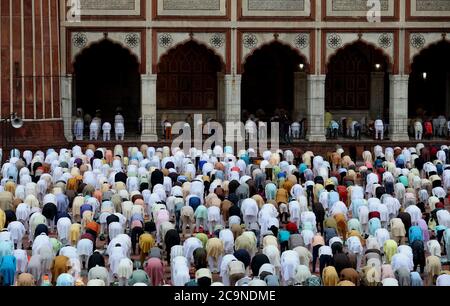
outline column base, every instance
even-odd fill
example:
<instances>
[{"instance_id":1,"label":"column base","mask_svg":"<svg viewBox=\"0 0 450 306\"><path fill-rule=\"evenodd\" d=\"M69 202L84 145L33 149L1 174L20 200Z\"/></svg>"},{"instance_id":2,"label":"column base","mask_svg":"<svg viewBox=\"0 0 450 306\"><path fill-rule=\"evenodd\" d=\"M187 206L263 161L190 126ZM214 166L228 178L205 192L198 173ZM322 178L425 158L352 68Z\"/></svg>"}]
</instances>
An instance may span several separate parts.
<instances>
[{"instance_id":1,"label":"column base","mask_svg":"<svg viewBox=\"0 0 450 306\"><path fill-rule=\"evenodd\" d=\"M68 134L69 133L65 133L65 135L64 135L66 140L69 142L73 142L74 141L74 137L72 133Z\"/></svg>"},{"instance_id":2,"label":"column base","mask_svg":"<svg viewBox=\"0 0 450 306\"><path fill-rule=\"evenodd\" d=\"M141 135L141 139L140 137L141 142L158 142L158 136L155 134L148 134L144 135Z\"/></svg>"},{"instance_id":3,"label":"column base","mask_svg":"<svg viewBox=\"0 0 450 306\"><path fill-rule=\"evenodd\" d=\"M326 142L327 140L325 136L323 135L307 135L306 138L308 141L313 142Z\"/></svg>"},{"instance_id":4,"label":"column base","mask_svg":"<svg viewBox=\"0 0 450 306\"><path fill-rule=\"evenodd\" d=\"M406 134L407 135L403 134L393 134L390 136L390 140L392 141L401 142L405 142L410 141L410 137Z\"/></svg>"}]
</instances>

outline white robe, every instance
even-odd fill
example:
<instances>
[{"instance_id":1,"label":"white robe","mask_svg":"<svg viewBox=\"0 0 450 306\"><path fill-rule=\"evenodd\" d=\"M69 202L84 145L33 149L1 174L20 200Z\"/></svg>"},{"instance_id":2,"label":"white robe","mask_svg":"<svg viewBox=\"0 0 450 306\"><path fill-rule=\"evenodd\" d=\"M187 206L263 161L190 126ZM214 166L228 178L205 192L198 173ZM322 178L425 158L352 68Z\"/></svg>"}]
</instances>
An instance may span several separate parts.
<instances>
[{"instance_id":1,"label":"white robe","mask_svg":"<svg viewBox=\"0 0 450 306\"><path fill-rule=\"evenodd\" d=\"M89 239L82 239L78 241L77 246L77 251L79 256L91 256L93 253L93 242Z\"/></svg>"},{"instance_id":2,"label":"white robe","mask_svg":"<svg viewBox=\"0 0 450 306\"><path fill-rule=\"evenodd\" d=\"M65 217L58 219L57 225L58 239L61 240L66 239L66 241L69 241L70 239L70 228L72 224L71 220L69 218Z\"/></svg>"},{"instance_id":3,"label":"white robe","mask_svg":"<svg viewBox=\"0 0 450 306\"><path fill-rule=\"evenodd\" d=\"M283 281L287 282L288 281L292 279L295 275L296 268L300 263L300 261L297 252L296 252L292 250L284 251L281 255L281 272Z\"/></svg>"}]
</instances>

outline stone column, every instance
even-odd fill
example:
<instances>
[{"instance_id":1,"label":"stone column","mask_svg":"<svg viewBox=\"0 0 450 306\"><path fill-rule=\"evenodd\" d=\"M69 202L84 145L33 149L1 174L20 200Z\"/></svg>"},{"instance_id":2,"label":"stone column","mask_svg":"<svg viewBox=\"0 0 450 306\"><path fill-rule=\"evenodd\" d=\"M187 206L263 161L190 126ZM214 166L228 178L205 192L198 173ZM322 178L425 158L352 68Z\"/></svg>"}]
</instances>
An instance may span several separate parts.
<instances>
[{"instance_id":1,"label":"stone column","mask_svg":"<svg viewBox=\"0 0 450 306\"><path fill-rule=\"evenodd\" d=\"M371 72L371 82L370 86L371 90L370 107L370 118L376 120L378 115L383 119L384 109L384 82L385 72Z\"/></svg>"},{"instance_id":2,"label":"stone column","mask_svg":"<svg viewBox=\"0 0 450 306\"><path fill-rule=\"evenodd\" d=\"M390 126L390 139L393 141L409 141L408 130L408 85L409 75L390 75L390 118L389 122Z\"/></svg>"},{"instance_id":3,"label":"stone column","mask_svg":"<svg viewBox=\"0 0 450 306\"><path fill-rule=\"evenodd\" d=\"M293 112L291 118L293 120L301 119L306 117L307 103L306 104L307 98L307 76L305 72L294 72L294 103Z\"/></svg>"},{"instance_id":4,"label":"stone column","mask_svg":"<svg viewBox=\"0 0 450 306\"><path fill-rule=\"evenodd\" d=\"M157 117L156 100L156 88L157 74L152 74L150 75L141 75L141 102L142 124L142 130L141 141L146 142L154 142L158 141L156 126Z\"/></svg>"},{"instance_id":5,"label":"stone column","mask_svg":"<svg viewBox=\"0 0 450 306\"><path fill-rule=\"evenodd\" d=\"M325 83L326 75L308 75L307 80L307 120L308 124L307 139L309 141L325 142L326 140L324 123L325 105Z\"/></svg>"},{"instance_id":6,"label":"stone column","mask_svg":"<svg viewBox=\"0 0 450 306\"><path fill-rule=\"evenodd\" d=\"M73 110L72 99L72 75L67 75L62 77L61 78L61 114L63 119L64 131L64 135L67 141L73 141L73 125L72 114Z\"/></svg>"},{"instance_id":7,"label":"stone column","mask_svg":"<svg viewBox=\"0 0 450 306\"><path fill-rule=\"evenodd\" d=\"M219 72L217 75L217 121L223 124L225 120L225 114L224 116L225 110L225 77L223 73Z\"/></svg>"},{"instance_id":8,"label":"stone column","mask_svg":"<svg viewBox=\"0 0 450 306\"><path fill-rule=\"evenodd\" d=\"M224 75L224 111L222 117L224 121L241 121L241 81L242 75Z\"/></svg>"}]
</instances>

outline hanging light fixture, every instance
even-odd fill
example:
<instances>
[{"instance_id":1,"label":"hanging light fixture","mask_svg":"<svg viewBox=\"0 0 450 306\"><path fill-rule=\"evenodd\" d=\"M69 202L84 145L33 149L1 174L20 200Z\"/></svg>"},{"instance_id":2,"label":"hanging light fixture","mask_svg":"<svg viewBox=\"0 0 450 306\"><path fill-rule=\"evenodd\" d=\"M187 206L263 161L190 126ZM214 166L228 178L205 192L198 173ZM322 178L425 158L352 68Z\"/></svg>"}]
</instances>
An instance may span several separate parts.
<instances>
[{"instance_id":1,"label":"hanging light fixture","mask_svg":"<svg viewBox=\"0 0 450 306\"><path fill-rule=\"evenodd\" d=\"M423 72L422 76L425 81L427 78L427 72Z\"/></svg>"}]
</instances>

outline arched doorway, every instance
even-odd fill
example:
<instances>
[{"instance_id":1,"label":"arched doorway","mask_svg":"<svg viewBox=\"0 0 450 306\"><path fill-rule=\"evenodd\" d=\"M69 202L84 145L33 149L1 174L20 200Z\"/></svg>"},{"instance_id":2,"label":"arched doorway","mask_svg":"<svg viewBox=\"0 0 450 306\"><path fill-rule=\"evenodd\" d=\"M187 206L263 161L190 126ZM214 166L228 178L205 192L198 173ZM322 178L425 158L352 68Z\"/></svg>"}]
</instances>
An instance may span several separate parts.
<instances>
[{"instance_id":1,"label":"arched doorway","mask_svg":"<svg viewBox=\"0 0 450 306\"><path fill-rule=\"evenodd\" d=\"M247 59L244 65L244 71L242 75L241 94L242 120L245 122L250 114L254 114L260 120L268 122L276 111L285 111L291 117L294 106L295 97L294 92L295 84L295 73L307 70L305 58L289 46L275 41L256 50ZM306 114L294 114L297 115L306 116ZM291 118L295 120L298 118Z\"/></svg>"},{"instance_id":2,"label":"arched doorway","mask_svg":"<svg viewBox=\"0 0 450 306\"><path fill-rule=\"evenodd\" d=\"M224 65L220 57L206 46L191 40L172 49L166 54L162 56L158 65L157 90L157 105L159 117L171 121L185 120L188 114L200 113L206 117L213 118L217 117L218 93L218 73L224 71Z\"/></svg>"},{"instance_id":3,"label":"arched doorway","mask_svg":"<svg viewBox=\"0 0 450 306\"><path fill-rule=\"evenodd\" d=\"M362 41L358 41L344 47L336 52L330 59L327 66L326 84L325 107L326 111L332 114L334 120L344 125L349 119L358 121L362 123L364 130L365 125L378 118L382 119L387 123L389 120L389 73L391 68L389 58L380 50ZM344 128L343 130L344 136L346 135Z\"/></svg>"},{"instance_id":4,"label":"arched doorway","mask_svg":"<svg viewBox=\"0 0 450 306\"><path fill-rule=\"evenodd\" d=\"M84 113L94 117L97 110L101 110L101 116L102 122L108 121L113 125L116 112L119 109L125 120L126 133L129 135L138 132L138 122L141 112L141 85L138 59L129 50L110 40L106 39L92 45L77 56L74 65L74 104L75 108L82 108ZM85 126L85 131L90 129Z\"/></svg>"},{"instance_id":5,"label":"arched doorway","mask_svg":"<svg viewBox=\"0 0 450 306\"><path fill-rule=\"evenodd\" d=\"M427 48L414 58L409 79L409 115L411 119L417 117L424 119L434 118L442 115L448 117L450 116L450 43L443 40Z\"/></svg>"}]
</instances>

